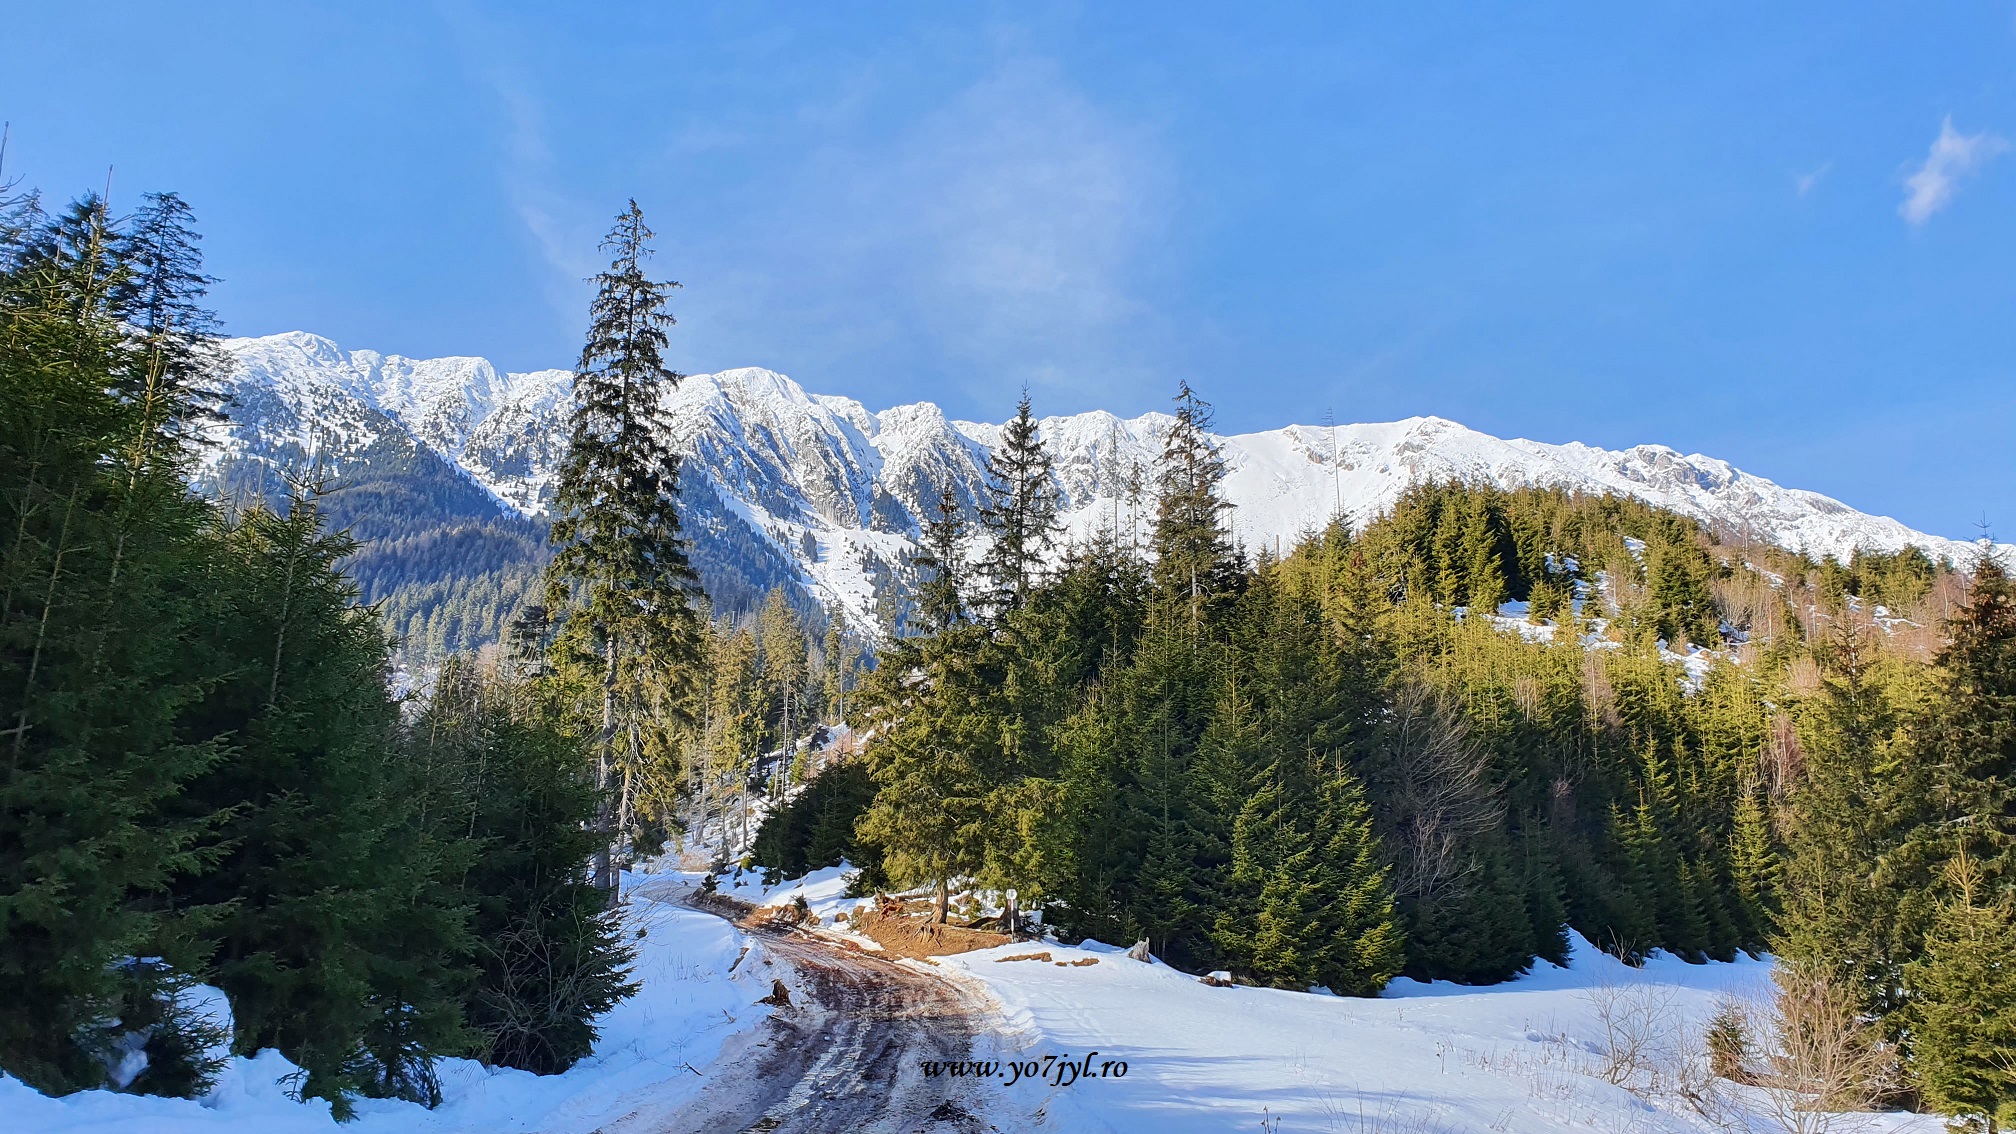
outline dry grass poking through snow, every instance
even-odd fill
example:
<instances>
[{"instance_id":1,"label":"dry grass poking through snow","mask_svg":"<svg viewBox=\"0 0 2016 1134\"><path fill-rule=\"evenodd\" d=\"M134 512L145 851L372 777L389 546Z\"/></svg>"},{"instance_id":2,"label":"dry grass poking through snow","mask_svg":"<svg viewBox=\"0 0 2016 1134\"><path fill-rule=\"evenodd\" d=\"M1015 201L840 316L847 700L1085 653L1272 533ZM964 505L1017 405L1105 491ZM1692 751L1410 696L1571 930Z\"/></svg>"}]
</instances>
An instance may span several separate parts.
<instances>
[{"instance_id":1,"label":"dry grass poking through snow","mask_svg":"<svg viewBox=\"0 0 2016 1134\"><path fill-rule=\"evenodd\" d=\"M1896 1089L1897 1059L1872 1026L1858 1018L1847 991L1825 977L1775 970L1773 994L1725 998L1714 1015L1699 1022L1681 1013L1673 988L1627 977L1597 979L1586 992L1603 1039L1581 1069L1648 1100L1677 1100L1717 1130L1748 1134L1761 1129L1791 1134L1834 1134L1865 1129L1880 1120L1875 1108Z\"/></svg>"}]
</instances>

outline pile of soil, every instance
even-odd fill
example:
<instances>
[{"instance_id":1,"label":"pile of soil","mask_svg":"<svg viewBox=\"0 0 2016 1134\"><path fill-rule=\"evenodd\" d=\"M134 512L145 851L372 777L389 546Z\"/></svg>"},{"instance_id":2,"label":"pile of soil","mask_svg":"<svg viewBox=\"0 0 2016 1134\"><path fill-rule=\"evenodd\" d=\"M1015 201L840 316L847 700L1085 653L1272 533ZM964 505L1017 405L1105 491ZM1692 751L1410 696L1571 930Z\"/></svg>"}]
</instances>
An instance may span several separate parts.
<instances>
[{"instance_id":1,"label":"pile of soil","mask_svg":"<svg viewBox=\"0 0 2016 1134\"><path fill-rule=\"evenodd\" d=\"M934 922L932 903L884 898L859 906L850 924L853 929L877 942L888 955L918 959L968 952L1007 944L1013 939L1002 933Z\"/></svg>"},{"instance_id":2,"label":"pile of soil","mask_svg":"<svg viewBox=\"0 0 2016 1134\"><path fill-rule=\"evenodd\" d=\"M750 903L718 893L704 893L694 892L687 897L688 904L694 908L715 914L731 921L738 921L750 915L756 909Z\"/></svg>"},{"instance_id":3,"label":"pile of soil","mask_svg":"<svg viewBox=\"0 0 2016 1134\"><path fill-rule=\"evenodd\" d=\"M688 900L691 906L723 917L746 929L783 932L795 928L817 924L817 916L790 903L759 907L742 900L717 893L692 895Z\"/></svg>"}]
</instances>

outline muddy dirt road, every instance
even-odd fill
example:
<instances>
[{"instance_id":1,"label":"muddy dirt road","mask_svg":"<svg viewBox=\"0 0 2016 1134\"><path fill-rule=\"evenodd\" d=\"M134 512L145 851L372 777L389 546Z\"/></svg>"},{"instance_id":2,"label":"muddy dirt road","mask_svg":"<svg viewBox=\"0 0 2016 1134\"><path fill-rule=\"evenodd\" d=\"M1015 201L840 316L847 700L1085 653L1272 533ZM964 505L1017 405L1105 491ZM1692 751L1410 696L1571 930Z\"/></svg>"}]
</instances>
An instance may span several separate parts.
<instances>
[{"instance_id":1,"label":"muddy dirt road","mask_svg":"<svg viewBox=\"0 0 2016 1134\"><path fill-rule=\"evenodd\" d=\"M922 1061L973 1059L995 1010L987 1002L947 980L824 941L795 930L756 930L769 957L793 969L792 1003L724 1049L707 1070L708 1084L684 1105L665 1110L643 1107L603 1126L598 1134L834 1134L857 1131L878 1134L982 1134L1000 1129L981 1116L987 1108L986 1084L922 1076Z\"/></svg>"}]
</instances>

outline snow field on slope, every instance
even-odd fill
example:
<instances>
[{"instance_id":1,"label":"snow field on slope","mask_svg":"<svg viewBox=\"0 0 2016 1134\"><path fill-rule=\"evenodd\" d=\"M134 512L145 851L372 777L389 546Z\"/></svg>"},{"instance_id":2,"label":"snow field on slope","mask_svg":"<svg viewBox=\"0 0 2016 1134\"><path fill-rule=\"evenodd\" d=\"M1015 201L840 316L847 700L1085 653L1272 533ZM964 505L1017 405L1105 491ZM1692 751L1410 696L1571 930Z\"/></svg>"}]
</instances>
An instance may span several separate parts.
<instances>
[{"instance_id":1,"label":"snow field on slope","mask_svg":"<svg viewBox=\"0 0 2016 1134\"><path fill-rule=\"evenodd\" d=\"M10 1077L0 1076L0 1111L10 1134L378 1134L584 1134L628 1113L668 1110L699 1089L708 1066L728 1038L767 1019L770 1009L756 1003L780 972L765 961L760 940L749 938L721 919L676 905L675 896L698 877L625 875L625 892L632 901L625 925L639 954L634 974L642 990L604 1017L595 1053L562 1075L544 1077L509 1069L490 1070L469 1059L444 1060L438 1066L445 1102L435 1110L393 1100L358 1099L356 1122L337 1125L326 1101L295 1102L282 1084L297 1069L274 1050L231 1060L210 1097L198 1101L88 1091L53 1100Z\"/></svg>"},{"instance_id":2,"label":"snow field on slope","mask_svg":"<svg viewBox=\"0 0 2016 1134\"><path fill-rule=\"evenodd\" d=\"M1541 962L1523 979L1484 988L1397 979L1379 1000L1247 987L1215 988L1157 962L1144 964L1095 941L1076 948L1044 945L1052 960L1003 961L1039 948L1015 945L940 959L941 966L981 982L1008 1010L1027 1059L1044 1055L1126 1061L1128 1074L1070 1083L1000 1085L1006 1114L1042 1112L1041 1129L1086 1134L1216 1134L1263 1129L1281 1134L1550 1134L1575 1130L1638 1134L1746 1129L1714 1125L1640 1075L1641 1096L1601 1078L1606 1047L1598 1003L1606 1000L1657 1016L1651 1063L1675 1060L1723 998L1759 997L1770 988L1768 960L1692 965L1661 954L1632 970L1575 935L1570 967ZM1888 1114L1871 1116L1857 1129L1931 1134L1944 1128L1935 1117ZM1774 1129L1755 1114L1747 1129Z\"/></svg>"}]
</instances>

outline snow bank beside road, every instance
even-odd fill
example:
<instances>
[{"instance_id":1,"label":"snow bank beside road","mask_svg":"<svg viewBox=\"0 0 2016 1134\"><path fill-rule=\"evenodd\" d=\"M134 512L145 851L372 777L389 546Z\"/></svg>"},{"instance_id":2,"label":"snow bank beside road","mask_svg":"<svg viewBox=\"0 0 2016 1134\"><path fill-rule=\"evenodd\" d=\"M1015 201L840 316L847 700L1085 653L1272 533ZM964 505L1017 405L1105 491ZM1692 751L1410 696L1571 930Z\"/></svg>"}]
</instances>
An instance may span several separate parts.
<instances>
[{"instance_id":1,"label":"snow bank beside road","mask_svg":"<svg viewBox=\"0 0 2016 1134\"><path fill-rule=\"evenodd\" d=\"M1381 999L1355 999L1245 987L1211 987L1161 964L1131 961L1115 946L1026 942L904 965L981 985L1004 1007L1006 1035L975 1046L985 1072L960 1064L974 1097L1002 1128L1094 1134L1199 1134L1251 1130L1364 1134L1543 1134L1571 1130L1640 1134L1717 1130L1672 1093L1614 1085L1599 1075L1607 1047L1601 1001L1657 1013L1650 1060L1657 1063L1726 998L1768 991L1769 962L1692 965L1661 955L1632 970L1576 938L1570 967L1545 964L1519 980L1486 988L1396 981ZM715 1075L748 1074L747 1067L711 1065L726 1042L768 1017L757 1001L785 971L766 957L763 939L677 903L699 875L626 876L643 990L607 1017L596 1055L564 1075L542 1078L453 1059L440 1067L447 1102L434 1112L406 1103L360 1100L358 1122L339 1128L323 1104L290 1101L280 1083L294 1069L273 1052L233 1061L211 1098L198 1102L88 1092L53 1100L0 1076L0 1114L21 1134L337 1134L435 1134L508 1132L582 1134L604 1128L676 1131L673 1115ZM844 867L769 888L724 884L721 892L768 905L799 895L828 920L857 901L842 896ZM1931 1116L1882 1115L1856 1128L1900 1134L1935 1134L1943 1125ZM1089 1069L1067 1084L1050 1070L1069 1061ZM1011 1083L1010 1064L1043 1068ZM899 1069L863 1065L859 1073L887 1075ZM868 1058L858 1047L841 1061Z\"/></svg>"},{"instance_id":2,"label":"snow bank beside road","mask_svg":"<svg viewBox=\"0 0 2016 1134\"><path fill-rule=\"evenodd\" d=\"M439 1069L446 1101L435 1111L405 1102L359 1099L357 1121L339 1126L323 1101L294 1102L282 1082L297 1070L275 1051L231 1061L211 1096L198 1102L88 1091L58 1099L46 1098L11 1077L0 1076L0 1109L6 1130L20 1134L360 1134L490 1134L509 1131L582 1134L633 1111L671 1108L699 1089L704 1071L728 1037L767 1018L768 1009L753 1002L769 991L773 970L765 963L760 942L747 938L722 919L676 905L677 897L697 876L626 876L625 891L632 903L626 925L632 934L642 930L635 973L643 989L604 1018L595 1054L563 1075L542 1077L515 1070L490 1070L471 1060L444 1060Z\"/></svg>"}]
</instances>

